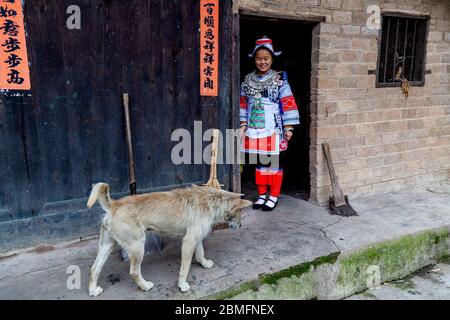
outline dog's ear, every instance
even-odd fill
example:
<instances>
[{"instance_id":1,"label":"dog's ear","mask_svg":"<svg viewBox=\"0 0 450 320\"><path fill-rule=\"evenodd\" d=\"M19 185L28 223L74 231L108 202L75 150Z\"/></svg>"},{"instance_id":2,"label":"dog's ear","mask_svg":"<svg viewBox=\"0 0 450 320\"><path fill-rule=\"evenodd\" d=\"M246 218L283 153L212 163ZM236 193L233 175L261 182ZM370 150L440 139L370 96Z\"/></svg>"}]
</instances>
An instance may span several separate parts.
<instances>
[{"instance_id":1,"label":"dog's ear","mask_svg":"<svg viewBox=\"0 0 450 320\"><path fill-rule=\"evenodd\" d=\"M243 208L244 208L252 205L253 203L251 201L243 199L242 198L240 204L242 209Z\"/></svg>"},{"instance_id":2,"label":"dog's ear","mask_svg":"<svg viewBox=\"0 0 450 320\"><path fill-rule=\"evenodd\" d=\"M239 209L245 208L246 207L252 205L252 202L248 200L243 199L239 199L238 206Z\"/></svg>"}]
</instances>

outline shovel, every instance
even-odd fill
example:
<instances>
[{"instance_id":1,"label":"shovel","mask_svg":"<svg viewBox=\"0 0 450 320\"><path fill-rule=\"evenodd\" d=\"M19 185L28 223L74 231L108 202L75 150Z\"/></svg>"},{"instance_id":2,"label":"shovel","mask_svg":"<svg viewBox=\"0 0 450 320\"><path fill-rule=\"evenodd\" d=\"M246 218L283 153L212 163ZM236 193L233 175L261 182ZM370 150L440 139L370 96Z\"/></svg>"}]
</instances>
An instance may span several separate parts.
<instances>
[{"instance_id":1,"label":"shovel","mask_svg":"<svg viewBox=\"0 0 450 320\"><path fill-rule=\"evenodd\" d=\"M128 154L129 176L129 182L130 194L133 195L137 194L137 189L135 169L135 165L133 147L132 143L131 124L129 106L129 96L126 92L123 96L123 102L125 118L125 128L127 148ZM153 233L147 233L145 244L145 256L157 250L162 250L162 242L159 236ZM128 256L125 250L121 248L121 252L123 261L128 261Z\"/></svg>"},{"instance_id":2,"label":"shovel","mask_svg":"<svg viewBox=\"0 0 450 320\"><path fill-rule=\"evenodd\" d=\"M331 214L338 215L347 216L357 216L356 212L349 203L348 196L343 194L343 192L339 185L338 180L332 160L329 145L327 142L323 142L323 151L324 151L329 171L333 192L333 196L329 200L329 205L331 210Z\"/></svg>"}]
</instances>

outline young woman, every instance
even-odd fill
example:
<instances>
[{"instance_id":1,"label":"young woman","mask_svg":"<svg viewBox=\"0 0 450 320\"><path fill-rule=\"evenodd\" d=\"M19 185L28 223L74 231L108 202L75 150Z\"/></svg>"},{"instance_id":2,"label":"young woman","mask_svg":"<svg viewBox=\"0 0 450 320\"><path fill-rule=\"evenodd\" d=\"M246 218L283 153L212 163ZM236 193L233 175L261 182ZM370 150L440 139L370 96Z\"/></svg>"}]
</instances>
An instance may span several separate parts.
<instances>
[{"instance_id":1,"label":"young woman","mask_svg":"<svg viewBox=\"0 0 450 320\"><path fill-rule=\"evenodd\" d=\"M287 149L287 143L293 136L293 125L300 124L298 109L286 76L286 72L278 72L271 69L274 58L282 53L273 51L272 40L266 37L257 40L253 53L248 55L254 58L256 70L246 76L241 88L240 109L240 119L241 135L243 142L241 151L247 154L246 158L257 164L256 171L256 184L259 196L253 205L253 209L261 209L267 211L273 210L278 203L278 198L280 193L283 175L283 171L279 163L279 153ZM267 199L267 191L271 192Z\"/></svg>"}]
</instances>

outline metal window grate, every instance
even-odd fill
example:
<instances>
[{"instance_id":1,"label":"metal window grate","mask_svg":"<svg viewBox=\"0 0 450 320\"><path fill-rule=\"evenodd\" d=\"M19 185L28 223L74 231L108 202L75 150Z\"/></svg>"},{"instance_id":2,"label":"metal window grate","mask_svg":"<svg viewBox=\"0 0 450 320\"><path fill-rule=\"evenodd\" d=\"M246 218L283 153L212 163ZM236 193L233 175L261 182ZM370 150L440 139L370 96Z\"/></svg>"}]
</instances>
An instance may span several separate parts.
<instances>
[{"instance_id":1,"label":"metal window grate","mask_svg":"<svg viewBox=\"0 0 450 320\"><path fill-rule=\"evenodd\" d=\"M424 74L427 22L427 18L410 18L394 16L384 16L382 18L382 23L380 47L378 66L377 82L379 86L400 86L402 78L409 80L412 85L424 85Z\"/></svg>"}]
</instances>

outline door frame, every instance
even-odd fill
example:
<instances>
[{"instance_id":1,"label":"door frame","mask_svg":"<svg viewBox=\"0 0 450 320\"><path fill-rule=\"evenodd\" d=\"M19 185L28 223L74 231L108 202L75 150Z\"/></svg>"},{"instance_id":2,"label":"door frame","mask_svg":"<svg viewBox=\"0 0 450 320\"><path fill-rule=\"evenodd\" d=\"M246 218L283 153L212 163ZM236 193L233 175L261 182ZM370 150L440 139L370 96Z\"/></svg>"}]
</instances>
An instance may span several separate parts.
<instances>
[{"instance_id":1,"label":"door frame","mask_svg":"<svg viewBox=\"0 0 450 320\"><path fill-rule=\"evenodd\" d=\"M240 88L240 20L242 15L247 16L253 16L261 18L272 19L294 20L301 22L317 22L316 26L312 32L312 43L320 35L319 32L314 32L315 28L318 28L320 22L326 22L326 17L322 15L311 15L305 16L299 15L295 16L276 13L255 11L245 8L238 8L237 10L233 10L231 28L232 32L231 61L232 66L231 71L231 107L230 109L232 113L231 117L231 128L239 128L239 110ZM232 165L230 186L234 192L241 193L241 181L240 164L234 161ZM310 119L317 108L312 108L312 94L310 94ZM313 74L311 74L310 85L311 83L310 92L319 88L313 83ZM312 188L311 161L309 171L310 177L310 188ZM318 62L313 58L313 52L311 52L311 65ZM311 155L313 141L309 142L309 151ZM313 137L311 130L310 125L310 137ZM237 147L237 152L239 157L239 150Z\"/></svg>"}]
</instances>

